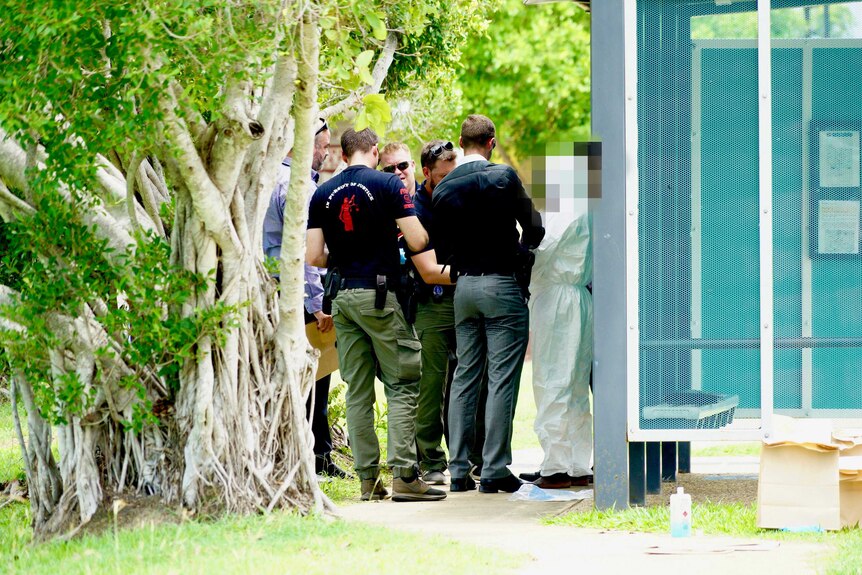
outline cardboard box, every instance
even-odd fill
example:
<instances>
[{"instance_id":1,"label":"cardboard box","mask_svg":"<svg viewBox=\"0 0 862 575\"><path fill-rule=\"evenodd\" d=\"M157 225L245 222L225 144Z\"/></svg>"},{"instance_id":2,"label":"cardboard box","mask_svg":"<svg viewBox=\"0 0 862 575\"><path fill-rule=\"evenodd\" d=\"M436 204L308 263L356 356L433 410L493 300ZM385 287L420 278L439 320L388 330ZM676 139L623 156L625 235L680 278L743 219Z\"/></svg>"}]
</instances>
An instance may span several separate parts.
<instances>
[{"instance_id":1,"label":"cardboard box","mask_svg":"<svg viewBox=\"0 0 862 575\"><path fill-rule=\"evenodd\" d=\"M313 322L306 325L306 335L310 344L320 352L315 380L319 380L337 370L339 366L338 361L338 353L336 347L336 337L334 328L326 333L321 333L317 328L317 324Z\"/></svg>"},{"instance_id":2,"label":"cardboard box","mask_svg":"<svg viewBox=\"0 0 862 575\"><path fill-rule=\"evenodd\" d=\"M839 461L839 482L841 513L842 526L857 527L862 519L862 454L845 456L843 451ZM846 451L859 452L860 445Z\"/></svg>"},{"instance_id":3,"label":"cardboard box","mask_svg":"<svg viewBox=\"0 0 862 575\"><path fill-rule=\"evenodd\" d=\"M795 528L818 526L824 529L841 529L840 496L838 481L838 450L825 451L811 450L801 446L771 446L765 445L761 451L760 472L758 487L758 528Z\"/></svg>"},{"instance_id":4,"label":"cardboard box","mask_svg":"<svg viewBox=\"0 0 862 575\"><path fill-rule=\"evenodd\" d=\"M833 433L831 419L796 419L775 415L773 421L773 432L769 438L765 438L761 455L758 491L758 528L800 528L818 526L823 529L836 530L846 526L855 526L862 517L862 472L852 467L858 462L862 463L862 459L841 457L862 450L862 434L845 430Z\"/></svg>"}]
</instances>

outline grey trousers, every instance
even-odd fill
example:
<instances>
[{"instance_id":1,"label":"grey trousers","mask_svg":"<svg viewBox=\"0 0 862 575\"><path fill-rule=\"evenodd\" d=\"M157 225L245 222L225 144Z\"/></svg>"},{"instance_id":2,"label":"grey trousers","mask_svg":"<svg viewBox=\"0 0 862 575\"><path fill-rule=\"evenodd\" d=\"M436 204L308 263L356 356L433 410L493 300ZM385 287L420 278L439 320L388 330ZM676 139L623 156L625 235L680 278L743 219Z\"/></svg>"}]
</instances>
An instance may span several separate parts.
<instances>
[{"instance_id":1,"label":"grey trousers","mask_svg":"<svg viewBox=\"0 0 862 575\"><path fill-rule=\"evenodd\" d=\"M450 453L450 473L453 478L464 478L469 471L468 455L475 433L475 416L484 366L487 357L488 367L488 394L485 416L486 437L484 437L482 479L498 479L510 476L512 427L521 373L529 336L529 313L526 302L513 276L461 276L458 280L455 295L455 315L458 363L452 384L448 420L451 438Z\"/></svg>"}]
</instances>

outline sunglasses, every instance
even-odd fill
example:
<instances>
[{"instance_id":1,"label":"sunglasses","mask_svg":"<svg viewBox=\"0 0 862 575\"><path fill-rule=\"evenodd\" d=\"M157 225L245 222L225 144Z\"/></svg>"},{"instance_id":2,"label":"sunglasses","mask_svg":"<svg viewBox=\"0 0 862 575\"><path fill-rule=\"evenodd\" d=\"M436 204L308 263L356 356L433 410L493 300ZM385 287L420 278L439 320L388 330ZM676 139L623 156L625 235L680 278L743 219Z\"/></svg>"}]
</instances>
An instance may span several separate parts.
<instances>
[{"instance_id":1,"label":"sunglasses","mask_svg":"<svg viewBox=\"0 0 862 575\"><path fill-rule=\"evenodd\" d=\"M326 120L320 117L319 121L323 123L322 124L320 128L319 127L315 133L315 136L319 135L322 132L328 130L328 126Z\"/></svg>"},{"instance_id":2,"label":"sunglasses","mask_svg":"<svg viewBox=\"0 0 862 575\"><path fill-rule=\"evenodd\" d=\"M402 172L406 171L410 164L410 161L404 161L396 164L385 166L382 169L383 172L390 173L394 173L396 169Z\"/></svg>"},{"instance_id":3,"label":"sunglasses","mask_svg":"<svg viewBox=\"0 0 862 575\"><path fill-rule=\"evenodd\" d=\"M429 153L432 158L437 158L446 151L452 151L454 148L453 142L449 141L442 144L435 146L429 150Z\"/></svg>"}]
</instances>

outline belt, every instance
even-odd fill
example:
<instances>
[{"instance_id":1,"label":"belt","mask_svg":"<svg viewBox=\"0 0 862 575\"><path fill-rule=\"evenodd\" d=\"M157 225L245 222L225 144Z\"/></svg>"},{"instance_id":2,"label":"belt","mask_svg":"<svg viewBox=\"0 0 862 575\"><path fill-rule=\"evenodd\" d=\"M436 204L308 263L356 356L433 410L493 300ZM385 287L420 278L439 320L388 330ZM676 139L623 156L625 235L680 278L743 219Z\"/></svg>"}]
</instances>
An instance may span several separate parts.
<instances>
[{"instance_id":1,"label":"belt","mask_svg":"<svg viewBox=\"0 0 862 575\"><path fill-rule=\"evenodd\" d=\"M498 271L459 271L457 276L509 276L509 277L514 275L513 271L502 272Z\"/></svg>"},{"instance_id":2,"label":"belt","mask_svg":"<svg viewBox=\"0 0 862 575\"><path fill-rule=\"evenodd\" d=\"M377 284L376 279L364 278L344 278L341 282L341 289L377 289ZM387 278L386 286L388 291L394 291L397 283L390 278Z\"/></svg>"}]
</instances>

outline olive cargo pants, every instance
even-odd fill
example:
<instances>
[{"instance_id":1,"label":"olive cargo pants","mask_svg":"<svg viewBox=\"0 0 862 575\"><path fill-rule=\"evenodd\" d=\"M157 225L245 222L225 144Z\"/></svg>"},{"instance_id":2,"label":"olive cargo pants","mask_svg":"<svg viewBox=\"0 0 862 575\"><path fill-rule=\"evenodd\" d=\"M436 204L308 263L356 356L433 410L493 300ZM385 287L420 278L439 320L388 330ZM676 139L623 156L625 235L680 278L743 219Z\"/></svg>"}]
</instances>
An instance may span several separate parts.
<instances>
[{"instance_id":1,"label":"olive cargo pants","mask_svg":"<svg viewBox=\"0 0 862 575\"><path fill-rule=\"evenodd\" d=\"M416 464L415 419L421 369L421 345L412 328L406 321L394 293L388 292L383 310L374 308L375 289L342 289L333 302L332 313L335 326L341 376L348 386L346 397L346 416L349 436L357 474L362 479L372 479L378 477L380 452L378 440L374 429L375 375L383 382L388 405L387 461L395 477L410 477Z\"/></svg>"},{"instance_id":2,"label":"olive cargo pants","mask_svg":"<svg viewBox=\"0 0 862 575\"><path fill-rule=\"evenodd\" d=\"M438 303L431 301L419 303L416 316L415 327L422 346L422 374L419 384L419 393L416 420L416 440L418 451L418 461L422 472L433 471L444 471L447 467L446 455L442 447L444 432L444 403L449 367L449 353L455 349L454 299L450 296L444 298Z\"/></svg>"}]
</instances>

